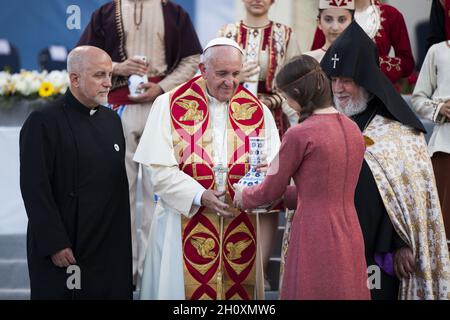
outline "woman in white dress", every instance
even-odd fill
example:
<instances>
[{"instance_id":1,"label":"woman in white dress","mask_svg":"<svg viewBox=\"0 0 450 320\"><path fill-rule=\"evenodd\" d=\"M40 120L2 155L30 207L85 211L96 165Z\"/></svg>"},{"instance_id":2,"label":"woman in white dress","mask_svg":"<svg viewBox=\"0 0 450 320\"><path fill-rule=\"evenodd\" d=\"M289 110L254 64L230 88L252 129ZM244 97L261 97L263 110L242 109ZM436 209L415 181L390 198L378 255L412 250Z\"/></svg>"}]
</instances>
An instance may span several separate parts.
<instances>
[{"instance_id":1,"label":"woman in white dress","mask_svg":"<svg viewBox=\"0 0 450 320\"><path fill-rule=\"evenodd\" d=\"M433 165L444 222L448 244L450 237L450 41L448 40L436 44L431 47L428 52L423 63L412 97L412 105L416 112L422 117L434 122L434 127L432 135L428 144L428 149Z\"/></svg>"}]
</instances>

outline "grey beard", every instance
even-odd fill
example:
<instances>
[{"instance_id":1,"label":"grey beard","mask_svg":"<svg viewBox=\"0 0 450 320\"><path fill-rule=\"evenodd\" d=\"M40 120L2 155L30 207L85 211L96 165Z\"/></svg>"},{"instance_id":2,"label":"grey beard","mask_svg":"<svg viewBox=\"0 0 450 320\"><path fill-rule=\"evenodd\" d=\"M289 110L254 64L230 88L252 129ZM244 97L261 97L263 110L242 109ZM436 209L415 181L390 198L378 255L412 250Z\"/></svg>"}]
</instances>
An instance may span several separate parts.
<instances>
[{"instance_id":1,"label":"grey beard","mask_svg":"<svg viewBox=\"0 0 450 320\"><path fill-rule=\"evenodd\" d=\"M350 100L347 105L345 107L341 105L340 104L339 100L335 97L333 97L335 106L338 111L344 114L349 117L359 114L363 112L367 109L367 104L371 97L370 93L366 90L362 88L361 89L359 98Z\"/></svg>"},{"instance_id":2,"label":"grey beard","mask_svg":"<svg viewBox=\"0 0 450 320\"><path fill-rule=\"evenodd\" d=\"M94 101L98 104L104 106L108 106L108 97L106 96L105 98L101 97L98 97L98 96L94 98Z\"/></svg>"}]
</instances>

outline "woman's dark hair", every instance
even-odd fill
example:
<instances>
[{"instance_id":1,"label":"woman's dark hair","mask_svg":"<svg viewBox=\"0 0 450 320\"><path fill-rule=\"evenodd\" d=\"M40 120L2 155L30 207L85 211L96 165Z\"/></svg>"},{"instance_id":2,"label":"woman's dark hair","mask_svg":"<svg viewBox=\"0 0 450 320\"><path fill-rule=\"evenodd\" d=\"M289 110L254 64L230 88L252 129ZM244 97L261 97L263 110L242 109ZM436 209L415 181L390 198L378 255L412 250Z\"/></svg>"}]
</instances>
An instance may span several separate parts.
<instances>
[{"instance_id":1,"label":"woman's dark hair","mask_svg":"<svg viewBox=\"0 0 450 320\"><path fill-rule=\"evenodd\" d=\"M347 9L346 10L350 12L351 16L351 20L354 21L355 11L356 10ZM327 10L325 9L319 9L319 12L317 17L319 20L320 22L321 15L324 10Z\"/></svg>"},{"instance_id":2,"label":"woman's dark hair","mask_svg":"<svg viewBox=\"0 0 450 320\"><path fill-rule=\"evenodd\" d=\"M313 58L307 55L301 55L292 58L285 64L276 76L276 82L277 88L287 95L290 98L296 101L301 107L299 123L308 118L315 110L324 108L330 106L332 101L332 94L330 80L320 67L319 63Z\"/></svg>"}]
</instances>

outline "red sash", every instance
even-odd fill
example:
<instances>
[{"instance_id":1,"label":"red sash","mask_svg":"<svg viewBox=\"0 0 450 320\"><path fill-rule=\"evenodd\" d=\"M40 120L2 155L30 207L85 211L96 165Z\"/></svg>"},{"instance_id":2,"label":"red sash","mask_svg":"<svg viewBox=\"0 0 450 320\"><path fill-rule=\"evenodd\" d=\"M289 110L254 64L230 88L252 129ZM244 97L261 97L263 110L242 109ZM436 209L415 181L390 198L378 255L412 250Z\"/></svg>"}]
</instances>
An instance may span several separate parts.
<instances>
[{"instance_id":1,"label":"red sash","mask_svg":"<svg viewBox=\"0 0 450 320\"><path fill-rule=\"evenodd\" d=\"M190 219L182 218L182 240L186 299L250 299L254 298L256 250L256 231L254 217L240 211L234 219L221 219L214 213L203 207ZM212 141L205 81L200 77L196 77L182 86L173 93L170 99L170 107L174 150L181 170L195 179L207 189L215 189L212 154ZM240 85L230 102L227 133L228 149L228 162L227 189L230 200L234 197L233 184L246 174L248 167L249 136L264 136L264 116L263 109L257 98Z\"/></svg>"}]
</instances>

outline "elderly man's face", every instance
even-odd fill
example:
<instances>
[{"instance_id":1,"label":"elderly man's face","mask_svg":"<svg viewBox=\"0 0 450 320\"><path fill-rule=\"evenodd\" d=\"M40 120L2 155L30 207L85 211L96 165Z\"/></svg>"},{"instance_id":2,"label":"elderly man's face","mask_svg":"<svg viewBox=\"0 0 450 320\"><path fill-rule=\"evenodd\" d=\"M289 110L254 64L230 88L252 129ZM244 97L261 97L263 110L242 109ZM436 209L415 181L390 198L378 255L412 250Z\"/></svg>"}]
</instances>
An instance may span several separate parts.
<instances>
[{"instance_id":1,"label":"elderly man's face","mask_svg":"<svg viewBox=\"0 0 450 320\"><path fill-rule=\"evenodd\" d=\"M225 102L231 99L239 84L238 77L242 68L242 55L238 49L228 46L220 46L216 47L213 47L207 50L214 50L208 59L205 63L201 63L199 67L203 78L205 79L209 94L221 102Z\"/></svg>"},{"instance_id":2,"label":"elderly man's face","mask_svg":"<svg viewBox=\"0 0 450 320\"><path fill-rule=\"evenodd\" d=\"M82 98L85 105L91 107L98 105L106 105L109 91L111 87L112 67L111 59L105 54L98 54L94 55L90 55L86 60L83 69L77 75L76 81L78 82L78 91Z\"/></svg>"},{"instance_id":3,"label":"elderly man's face","mask_svg":"<svg viewBox=\"0 0 450 320\"><path fill-rule=\"evenodd\" d=\"M352 101L354 101L359 95L359 86L354 82L352 78L342 77L332 77L332 89L335 99L338 101L340 106L345 107Z\"/></svg>"},{"instance_id":4,"label":"elderly man's face","mask_svg":"<svg viewBox=\"0 0 450 320\"><path fill-rule=\"evenodd\" d=\"M366 90L359 86L354 82L352 78L344 77L332 77L332 89L334 97L335 106L338 110L342 112L348 116L351 116L362 112L366 109L368 100L369 100L369 95Z\"/></svg>"}]
</instances>

